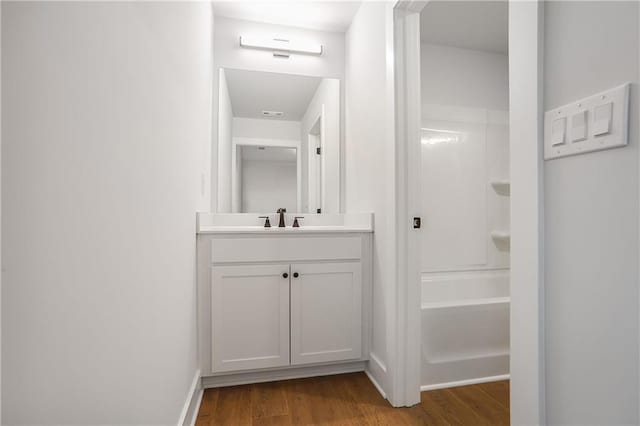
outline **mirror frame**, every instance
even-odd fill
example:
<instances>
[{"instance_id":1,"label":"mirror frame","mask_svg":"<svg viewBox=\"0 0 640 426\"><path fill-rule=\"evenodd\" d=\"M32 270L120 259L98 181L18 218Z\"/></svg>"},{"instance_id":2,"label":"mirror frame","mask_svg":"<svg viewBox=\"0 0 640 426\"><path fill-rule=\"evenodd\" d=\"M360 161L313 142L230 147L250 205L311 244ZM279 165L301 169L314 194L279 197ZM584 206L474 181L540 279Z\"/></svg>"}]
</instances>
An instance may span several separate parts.
<instances>
[{"instance_id":1,"label":"mirror frame","mask_svg":"<svg viewBox=\"0 0 640 426\"><path fill-rule=\"evenodd\" d=\"M244 139L240 137L232 137L230 145L232 158L230 167L221 165L220 149L220 111L222 86L226 86L226 72L235 71L247 71L272 74L285 74L294 76L313 77L320 79L320 84L309 105L307 112L301 120L303 132L297 145L297 156L302 157L298 165L297 200L297 213L316 214L316 210L309 212L303 210L310 210L309 194L303 185L308 185L309 171L303 168L309 164L310 153L305 153L303 148L309 148L308 132L305 134L305 125L310 119L312 126L321 117L321 213L340 213L342 209L343 183L344 175L342 154L344 154L344 126L342 82L340 78L312 75L229 67L218 67L216 71L218 82L214 84L215 90L213 101L216 106L215 112L213 136L215 140L212 146L216 177L212 182L212 207L218 213L236 213L240 211L239 201L233 201L237 196L232 180L236 179L237 155L234 139ZM226 169L231 175L228 180L223 175ZM228 186L221 186L224 181L229 181ZM318 95L322 86L324 94Z\"/></svg>"}]
</instances>

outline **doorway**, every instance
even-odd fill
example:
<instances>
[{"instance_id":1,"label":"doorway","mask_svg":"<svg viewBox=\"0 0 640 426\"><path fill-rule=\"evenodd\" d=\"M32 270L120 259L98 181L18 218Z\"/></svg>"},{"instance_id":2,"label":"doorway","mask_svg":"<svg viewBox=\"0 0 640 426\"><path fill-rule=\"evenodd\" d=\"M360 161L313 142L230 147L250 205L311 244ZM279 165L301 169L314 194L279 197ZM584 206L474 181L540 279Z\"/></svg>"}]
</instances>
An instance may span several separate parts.
<instances>
[{"instance_id":1,"label":"doorway","mask_svg":"<svg viewBox=\"0 0 640 426\"><path fill-rule=\"evenodd\" d=\"M420 216L425 218L421 232L421 391L472 384L509 379L509 307L510 227L508 25L508 3L500 1L429 2L420 14L421 133L420 138Z\"/></svg>"},{"instance_id":2,"label":"doorway","mask_svg":"<svg viewBox=\"0 0 640 426\"><path fill-rule=\"evenodd\" d=\"M510 287L510 302L509 325L510 331L511 419L513 423L544 424L544 364L542 315L543 309L543 271L541 255L543 234L542 195L542 159L541 142L542 106L541 65L542 3L535 2L509 2L508 19L509 25L508 62L509 80L509 137L511 141L509 153L510 187L510 281L518 284ZM397 333L402 336L399 350L400 368L399 388L407 406L420 401L421 343L421 282L421 255L422 231L413 219L422 214L422 126L422 100L420 96L420 12L432 2L399 1L394 8L394 75L396 91L396 189L398 270L397 274L398 316ZM496 178L496 185L503 192L506 181ZM506 232L494 232L496 239L506 239ZM428 222L430 217L423 217L422 223Z\"/></svg>"},{"instance_id":3,"label":"doorway","mask_svg":"<svg viewBox=\"0 0 640 426\"><path fill-rule=\"evenodd\" d=\"M322 159L323 133L322 128L323 118L323 112L317 118L311 127L308 133L308 177L308 212L321 213L323 204L323 163Z\"/></svg>"}]
</instances>

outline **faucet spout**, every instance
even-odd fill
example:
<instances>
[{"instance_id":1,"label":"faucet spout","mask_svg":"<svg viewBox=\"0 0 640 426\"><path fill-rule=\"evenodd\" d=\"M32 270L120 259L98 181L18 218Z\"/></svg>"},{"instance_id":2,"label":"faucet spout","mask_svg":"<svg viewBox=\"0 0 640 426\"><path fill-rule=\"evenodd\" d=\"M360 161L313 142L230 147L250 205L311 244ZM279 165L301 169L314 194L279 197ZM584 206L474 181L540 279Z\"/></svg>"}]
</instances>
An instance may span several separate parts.
<instances>
[{"instance_id":1,"label":"faucet spout","mask_svg":"<svg viewBox=\"0 0 640 426\"><path fill-rule=\"evenodd\" d=\"M278 227L283 228L285 227L285 224L284 213L286 213L286 208L280 208L276 211L279 215L279 223Z\"/></svg>"}]
</instances>

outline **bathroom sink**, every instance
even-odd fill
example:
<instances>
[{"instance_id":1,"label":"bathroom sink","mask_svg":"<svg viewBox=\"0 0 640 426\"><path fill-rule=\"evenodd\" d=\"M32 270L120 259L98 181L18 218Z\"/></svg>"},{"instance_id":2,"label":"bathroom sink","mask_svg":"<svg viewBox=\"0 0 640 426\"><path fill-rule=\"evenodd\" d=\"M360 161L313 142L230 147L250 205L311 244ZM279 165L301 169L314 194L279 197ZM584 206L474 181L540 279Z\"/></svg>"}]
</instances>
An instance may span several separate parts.
<instances>
[{"instance_id":1,"label":"bathroom sink","mask_svg":"<svg viewBox=\"0 0 640 426\"><path fill-rule=\"evenodd\" d=\"M264 219L259 219L260 215L243 213L231 214L198 213L197 220L197 234L206 234L235 233L264 234L300 233L345 232L373 232L373 213L337 214L306 214L300 221L300 227L295 228L291 226L295 216L302 217L298 214L287 214L284 219L288 226L283 228L272 225L279 222L276 219L277 214L269 215L272 226L268 228L264 228Z\"/></svg>"}]
</instances>

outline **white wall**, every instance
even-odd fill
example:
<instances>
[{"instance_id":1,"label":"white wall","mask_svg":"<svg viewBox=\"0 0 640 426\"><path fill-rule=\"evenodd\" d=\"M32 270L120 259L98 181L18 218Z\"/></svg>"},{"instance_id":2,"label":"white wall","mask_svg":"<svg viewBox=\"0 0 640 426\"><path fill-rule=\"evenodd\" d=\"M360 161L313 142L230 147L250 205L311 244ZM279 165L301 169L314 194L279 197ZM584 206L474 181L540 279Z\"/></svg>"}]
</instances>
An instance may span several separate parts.
<instances>
[{"instance_id":1,"label":"white wall","mask_svg":"<svg viewBox=\"0 0 640 426\"><path fill-rule=\"evenodd\" d=\"M285 207L288 212L295 212L297 208L297 177L296 162L243 160L242 165L242 212L255 213L253 212L273 214L278 208Z\"/></svg>"},{"instance_id":2,"label":"white wall","mask_svg":"<svg viewBox=\"0 0 640 426\"><path fill-rule=\"evenodd\" d=\"M302 175L302 211L308 212L308 147L309 143L308 136L317 119L324 111L323 134L323 147L324 151L322 159L324 167L323 176L323 194L324 213L340 213L340 156L341 152L340 141L340 119L341 115L340 100L340 80L323 78L301 121L301 137Z\"/></svg>"},{"instance_id":3,"label":"white wall","mask_svg":"<svg viewBox=\"0 0 640 426\"><path fill-rule=\"evenodd\" d=\"M2 354L2 303L2 274L0 273L0 425L2 422ZM1 202L2 198L1 195L2 191L1 178L1 164L2 142L2 107L1 109L2 102L0 101L0 222L1 224L2 215ZM2 90L1 91L2 84L1 80L2 58L1 50L2 42L2 4L0 1L0 100L3 97L1 96ZM2 260L1 251L2 244L0 244L0 271L2 270ZM0 240L1 242L2 228L0 225Z\"/></svg>"},{"instance_id":4,"label":"white wall","mask_svg":"<svg viewBox=\"0 0 640 426\"><path fill-rule=\"evenodd\" d=\"M195 298L195 211L208 205L206 197L199 195L202 161L210 136L210 98L212 79L211 12L209 3L2 3L2 198L3 293L2 302L2 423L10 424L176 424L197 370Z\"/></svg>"},{"instance_id":5,"label":"white wall","mask_svg":"<svg viewBox=\"0 0 640 426\"><path fill-rule=\"evenodd\" d=\"M260 119L237 117L233 117L232 123L233 127L233 138L240 138L263 139L286 140L292 140L299 141L301 132L301 122L297 121L278 120L268 119Z\"/></svg>"},{"instance_id":6,"label":"white wall","mask_svg":"<svg viewBox=\"0 0 640 426\"><path fill-rule=\"evenodd\" d=\"M373 326L371 356L368 370L390 398L393 385L393 341L395 334L394 324L395 292L395 216L394 211L395 161L393 107L393 97L388 89L393 83L393 76L388 67L393 62L388 55L393 55L388 44L392 34L392 18L390 4L382 2L363 2L346 34L346 54L345 83L346 103L345 120L346 134L345 143L346 211L371 211L375 213L375 225L373 259Z\"/></svg>"},{"instance_id":7,"label":"white wall","mask_svg":"<svg viewBox=\"0 0 640 426\"><path fill-rule=\"evenodd\" d=\"M508 110L509 105L508 80L508 59L507 55L489 52L423 43L421 47L421 84L423 104L453 105L474 108Z\"/></svg>"},{"instance_id":8,"label":"white wall","mask_svg":"<svg viewBox=\"0 0 640 426\"><path fill-rule=\"evenodd\" d=\"M214 34L215 69L224 68L240 69L331 78L344 80L345 56L345 33L313 30L240 20L217 16ZM323 56L301 55L291 55L288 59L274 57L272 52L242 48L238 45L240 35L262 35L272 37L276 36L299 40L307 40L322 44L324 48ZM341 142L340 176L341 196L344 191L343 152L344 146ZM212 176L212 191L214 195L211 199L215 200L217 178ZM212 160L216 160L217 141L213 140L213 148ZM218 117L214 109L214 136L216 132ZM340 105L344 106L344 88L341 88ZM213 100L218 99L218 87L214 85ZM223 211L214 202L211 207L212 211ZM341 140L344 132L344 126L341 122Z\"/></svg>"},{"instance_id":9,"label":"white wall","mask_svg":"<svg viewBox=\"0 0 640 426\"><path fill-rule=\"evenodd\" d=\"M638 191L638 88L639 14L637 2L545 2L545 110L551 109L628 81L632 81L630 140L628 147L554 160L545 162L545 270L546 388L547 420L549 424L638 424Z\"/></svg>"},{"instance_id":10,"label":"white wall","mask_svg":"<svg viewBox=\"0 0 640 426\"><path fill-rule=\"evenodd\" d=\"M289 212L299 211L297 200L300 195L300 188L298 184L302 170L298 170L300 159L300 146L301 122L296 121L265 119L259 119L240 117L233 117L232 159L231 163L235 163L230 173L235 177L231 183L231 188L233 195L231 210L225 210L232 212L274 212L279 208L286 205ZM293 182L295 195L293 204L287 201L288 196L283 195L281 188L256 182L260 175L265 173L265 178L274 179L275 174L265 171L265 164L257 164L240 159L240 145L290 147L296 149L297 160L293 164L294 178ZM274 198L282 201L275 204L266 201ZM279 176L284 179L289 179L288 171ZM244 167L249 167L253 170L245 173ZM260 190L264 191L261 195L256 194ZM272 168L278 165L271 164ZM249 183L244 179L250 179Z\"/></svg>"},{"instance_id":11,"label":"white wall","mask_svg":"<svg viewBox=\"0 0 640 426\"><path fill-rule=\"evenodd\" d=\"M218 188L217 196L219 209L224 212L230 212L232 204L231 182L232 180L232 158L233 116L232 106L227 84L225 71L222 68L219 72L218 91L219 95L218 100L218 115L217 138L218 143L217 154L217 162Z\"/></svg>"}]
</instances>

